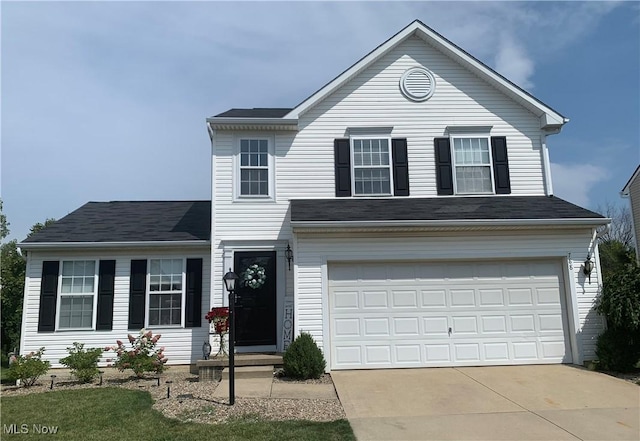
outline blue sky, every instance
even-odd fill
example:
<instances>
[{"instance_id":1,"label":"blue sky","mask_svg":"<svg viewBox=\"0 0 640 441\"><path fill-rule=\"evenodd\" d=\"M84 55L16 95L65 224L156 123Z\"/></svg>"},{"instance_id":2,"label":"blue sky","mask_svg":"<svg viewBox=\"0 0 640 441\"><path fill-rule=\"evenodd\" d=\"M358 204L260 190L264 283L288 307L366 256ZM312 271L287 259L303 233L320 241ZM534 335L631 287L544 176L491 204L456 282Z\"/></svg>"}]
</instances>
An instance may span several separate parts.
<instances>
[{"instance_id":1,"label":"blue sky","mask_svg":"<svg viewBox=\"0 0 640 441\"><path fill-rule=\"evenodd\" d=\"M200 2L187 3L1 2L1 194L13 237L21 241L34 223L66 215L88 201L210 198L210 146L204 119L232 107L292 107L416 18L427 24L570 119L561 134L548 138L556 195L591 209L608 202L623 204L618 194L640 161L640 4L636 2L499 2L340 3L336 2L262 3Z\"/></svg>"}]
</instances>

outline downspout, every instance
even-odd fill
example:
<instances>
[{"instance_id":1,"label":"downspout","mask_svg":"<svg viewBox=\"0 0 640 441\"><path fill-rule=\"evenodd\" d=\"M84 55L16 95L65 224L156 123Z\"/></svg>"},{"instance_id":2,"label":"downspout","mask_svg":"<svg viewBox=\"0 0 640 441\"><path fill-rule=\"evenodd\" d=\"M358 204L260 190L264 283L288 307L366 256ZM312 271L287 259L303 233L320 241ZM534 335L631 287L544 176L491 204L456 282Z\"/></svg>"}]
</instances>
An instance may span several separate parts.
<instances>
[{"instance_id":1,"label":"downspout","mask_svg":"<svg viewBox=\"0 0 640 441\"><path fill-rule=\"evenodd\" d=\"M546 196L552 196L553 192L549 154L546 139L548 135L544 132L541 137L542 146L543 164L545 183Z\"/></svg>"},{"instance_id":2,"label":"downspout","mask_svg":"<svg viewBox=\"0 0 640 441\"><path fill-rule=\"evenodd\" d=\"M209 308L216 306L214 299L217 285L217 281L214 276L215 274L215 266L216 262L215 257L216 244L215 237L215 164L216 166L215 157L215 139L216 131L211 126L209 122L207 122L207 127L211 143L211 216L210 241L211 245L210 256L210 285ZM221 295L221 303L224 296L224 292Z\"/></svg>"}]
</instances>

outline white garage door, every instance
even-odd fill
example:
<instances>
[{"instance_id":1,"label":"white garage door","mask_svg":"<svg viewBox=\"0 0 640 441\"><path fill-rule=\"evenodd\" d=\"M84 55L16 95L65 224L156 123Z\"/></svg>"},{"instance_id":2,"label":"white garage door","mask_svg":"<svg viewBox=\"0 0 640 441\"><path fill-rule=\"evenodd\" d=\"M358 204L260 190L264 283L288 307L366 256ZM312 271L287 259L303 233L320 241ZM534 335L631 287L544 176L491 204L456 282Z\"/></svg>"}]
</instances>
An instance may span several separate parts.
<instances>
[{"instance_id":1,"label":"white garage door","mask_svg":"<svg viewBox=\"0 0 640 441\"><path fill-rule=\"evenodd\" d=\"M571 362L567 325L561 261L512 261L425 263L337 263L329 265L331 369L496 365Z\"/></svg>"}]
</instances>

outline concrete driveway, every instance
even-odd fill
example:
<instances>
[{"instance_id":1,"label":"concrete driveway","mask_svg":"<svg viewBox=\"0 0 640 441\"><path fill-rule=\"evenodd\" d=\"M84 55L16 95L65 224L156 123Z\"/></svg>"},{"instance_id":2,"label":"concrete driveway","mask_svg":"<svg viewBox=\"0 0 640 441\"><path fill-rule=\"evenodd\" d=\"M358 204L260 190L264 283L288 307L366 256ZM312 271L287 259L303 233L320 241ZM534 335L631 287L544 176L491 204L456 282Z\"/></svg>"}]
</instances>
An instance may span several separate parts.
<instances>
[{"instance_id":1,"label":"concrete driveway","mask_svg":"<svg viewBox=\"0 0 640 441\"><path fill-rule=\"evenodd\" d=\"M381 370L333 371L332 376L339 397L358 440L612 440L640 440L640 387L629 382L569 365L538 365L528 366L409 369Z\"/></svg>"}]
</instances>

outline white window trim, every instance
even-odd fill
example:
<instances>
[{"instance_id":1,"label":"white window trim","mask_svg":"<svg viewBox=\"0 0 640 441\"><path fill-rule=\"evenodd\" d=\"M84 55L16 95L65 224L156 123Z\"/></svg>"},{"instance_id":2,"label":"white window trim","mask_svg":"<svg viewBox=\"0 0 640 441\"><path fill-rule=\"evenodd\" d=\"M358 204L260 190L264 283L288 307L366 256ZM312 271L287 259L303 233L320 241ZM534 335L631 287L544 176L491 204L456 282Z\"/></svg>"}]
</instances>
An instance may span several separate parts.
<instances>
[{"instance_id":1,"label":"white window trim","mask_svg":"<svg viewBox=\"0 0 640 441\"><path fill-rule=\"evenodd\" d=\"M491 136L486 133L453 133L449 135L450 145L450 150L452 166L452 177L454 189L454 195L495 195L495 189L494 170L492 152ZM464 138L471 138L475 139L480 138L486 138L488 144L489 162L488 166L490 170L491 192L459 192L457 188L456 167L454 139Z\"/></svg>"},{"instance_id":2,"label":"white window trim","mask_svg":"<svg viewBox=\"0 0 640 441\"><path fill-rule=\"evenodd\" d=\"M276 200L275 193L275 139L273 134L268 134L252 133L245 136L237 134L234 138L233 173L233 198L234 202L271 202ZM268 195L241 195L241 176L240 145L242 140L267 140L268 146Z\"/></svg>"},{"instance_id":3,"label":"white window trim","mask_svg":"<svg viewBox=\"0 0 640 441\"><path fill-rule=\"evenodd\" d=\"M97 295L99 279L98 275L99 271L99 260L90 258L86 259L64 259L59 261L59 268L56 305L55 330L60 332L77 331L92 331L96 330L97 312ZM59 322L60 318L61 304L62 297L73 297L91 295L88 293L62 293L62 270L64 262L87 262L94 261L94 278L93 293L91 294L93 297L92 320L92 327L77 327L61 328Z\"/></svg>"},{"instance_id":4,"label":"white window trim","mask_svg":"<svg viewBox=\"0 0 640 441\"><path fill-rule=\"evenodd\" d=\"M187 258L180 256L164 256L160 257L147 258L146 286L145 303L145 329L163 329L167 328L178 329L185 328L186 302L186 264ZM182 260L182 285L181 308L181 323L172 325L150 325L149 320L150 296L152 295L150 289L150 280L151 272L150 274L151 262L153 260ZM161 294L164 292L154 292L154 294Z\"/></svg>"},{"instance_id":5,"label":"white window trim","mask_svg":"<svg viewBox=\"0 0 640 441\"><path fill-rule=\"evenodd\" d=\"M390 135L379 135L372 134L368 135L354 135L350 137L350 164L351 186L351 194L355 197L385 197L394 195L393 157L392 156L392 140ZM365 139L386 139L388 143L388 148L389 162L388 166L390 179L390 193L368 194L356 194L355 187L355 173L354 150L354 140L363 140ZM361 168L384 168L384 166L362 166Z\"/></svg>"}]
</instances>

